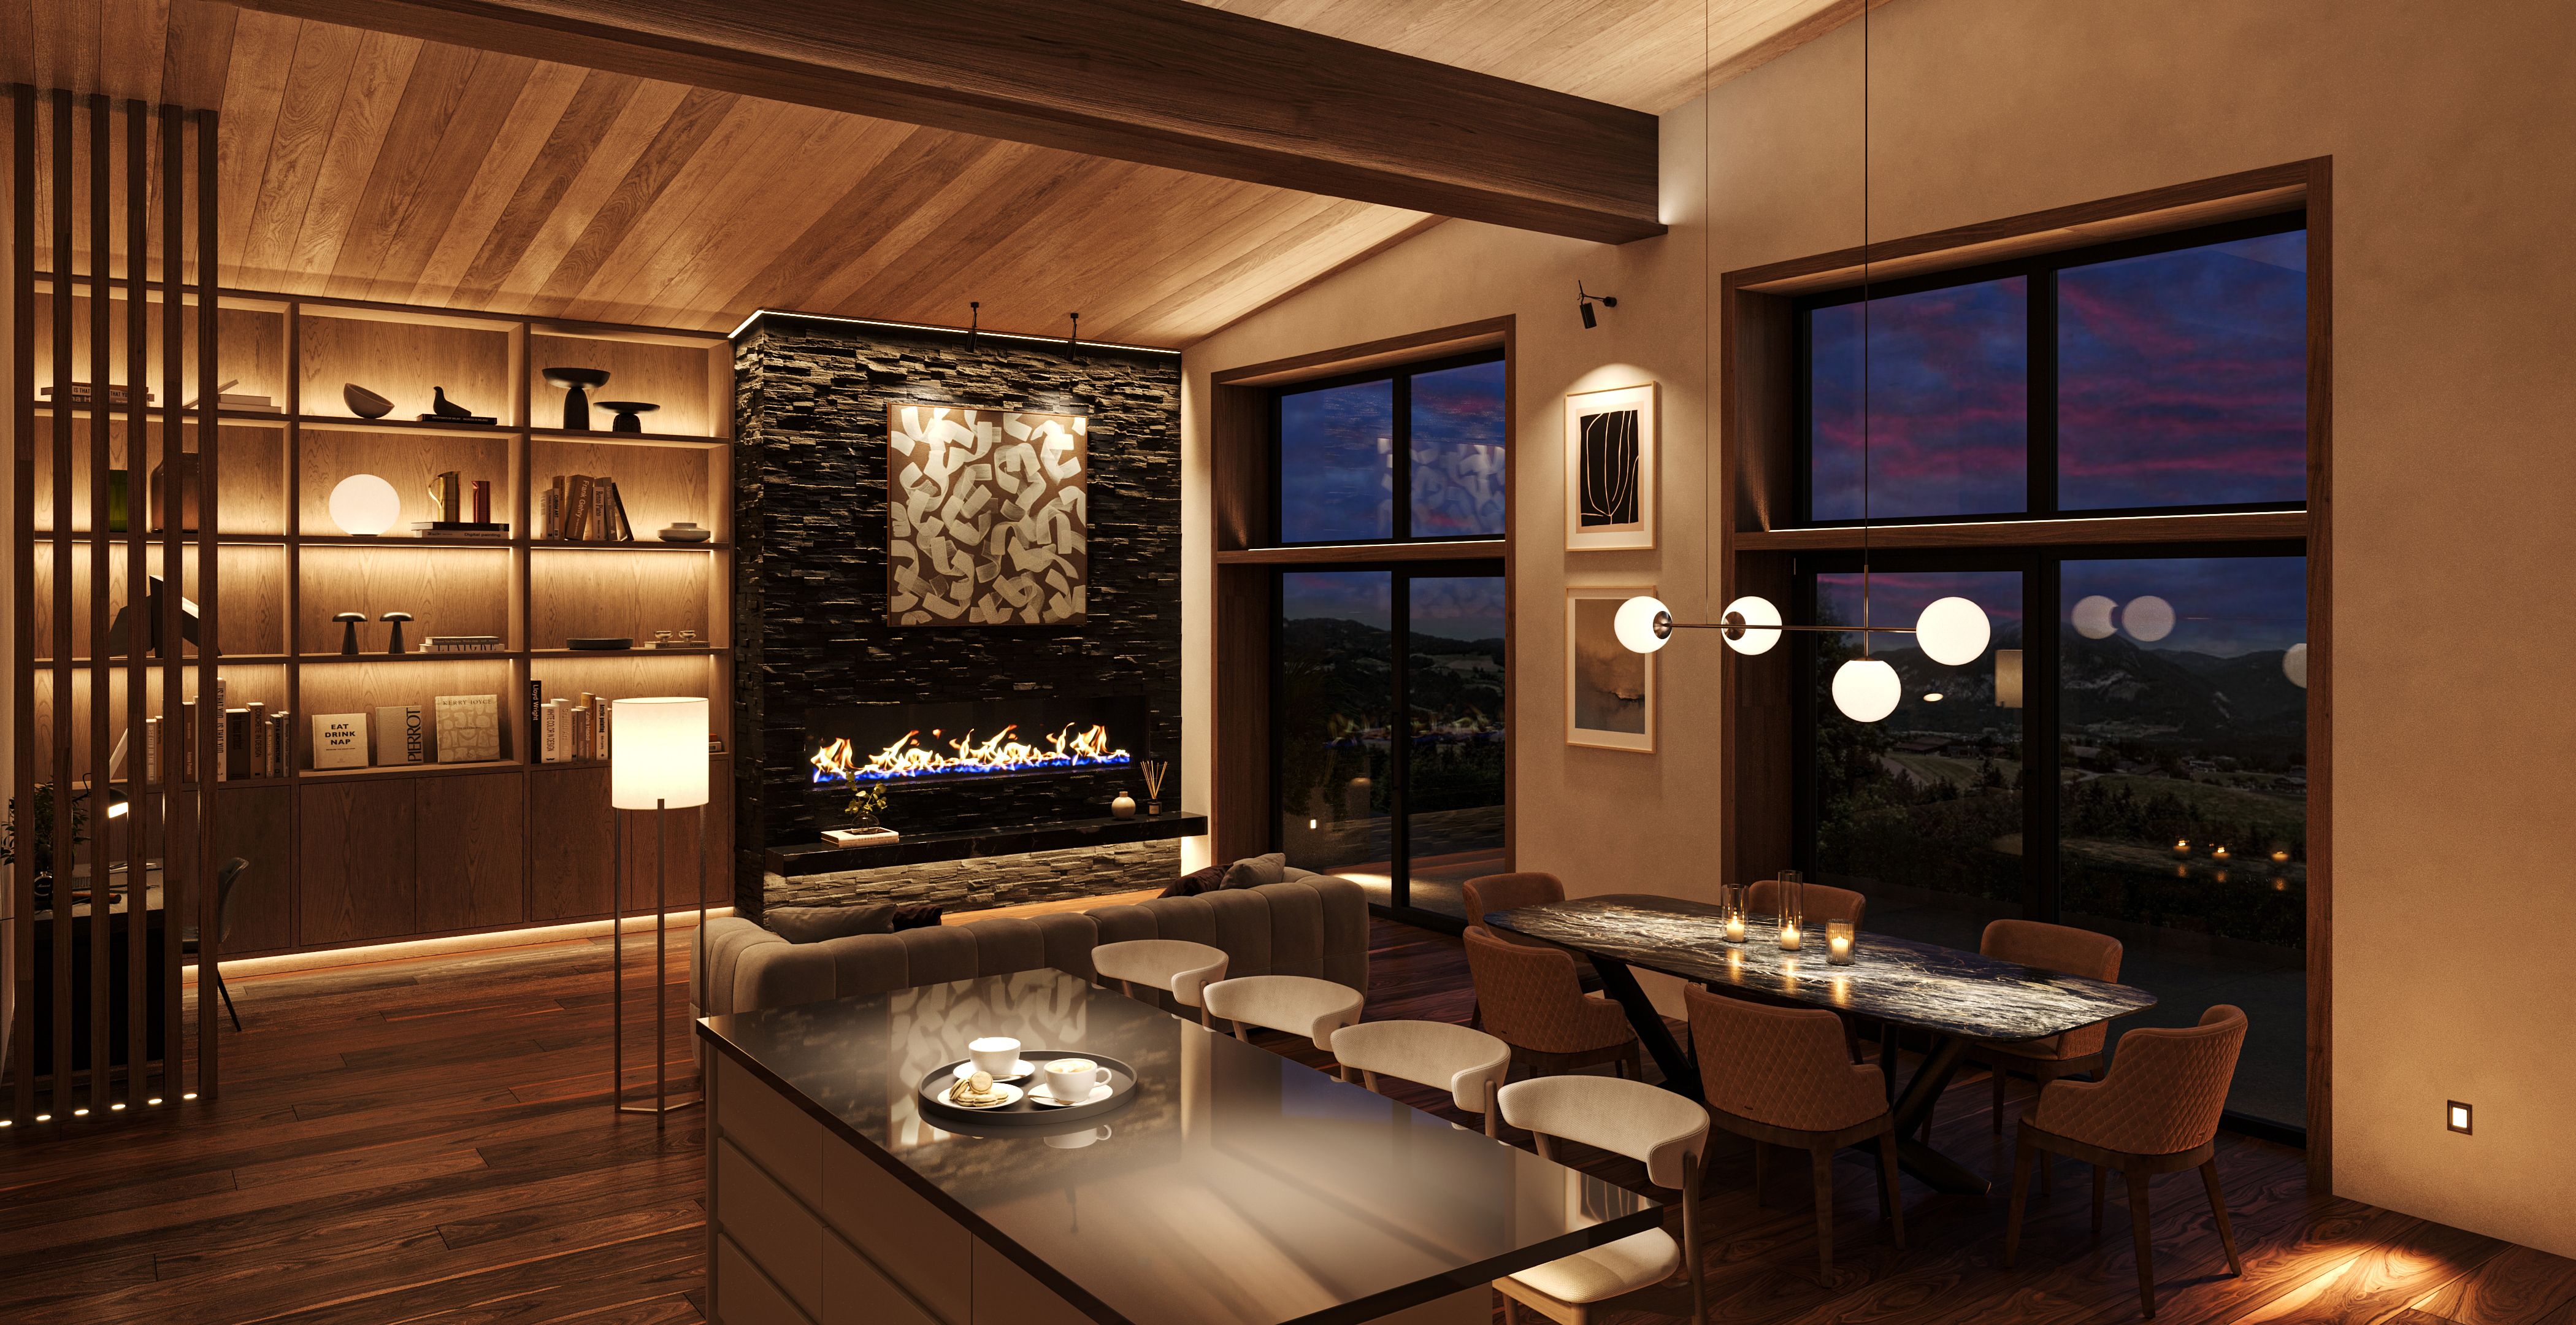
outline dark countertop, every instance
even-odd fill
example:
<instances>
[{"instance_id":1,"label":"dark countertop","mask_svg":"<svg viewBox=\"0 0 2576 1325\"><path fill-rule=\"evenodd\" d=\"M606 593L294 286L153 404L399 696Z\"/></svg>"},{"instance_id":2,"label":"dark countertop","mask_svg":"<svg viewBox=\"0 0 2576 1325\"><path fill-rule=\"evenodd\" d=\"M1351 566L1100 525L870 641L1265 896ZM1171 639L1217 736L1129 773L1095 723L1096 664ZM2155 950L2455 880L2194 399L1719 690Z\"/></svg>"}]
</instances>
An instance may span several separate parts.
<instances>
[{"instance_id":1,"label":"dark countertop","mask_svg":"<svg viewBox=\"0 0 2576 1325\"><path fill-rule=\"evenodd\" d=\"M2038 1038L2153 1007L2157 999L2144 990L1993 960L1972 953L1863 931L1859 936L1852 966L1829 965L1822 921L1801 927L1802 951L1788 954L1776 946L1777 920L1756 915L1744 943L1725 942L1721 908L1707 903L1650 895L1605 895L1488 914L1485 923L1577 950L1770 1001L1811 1005L1956 1035L2007 1042Z\"/></svg>"},{"instance_id":2,"label":"dark countertop","mask_svg":"<svg viewBox=\"0 0 2576 1325\"><path fill-rule=\"evenodd\" d=\"M1202 836L1208 831L1207 819L1201 814L1181 812L1152 815L1141 812L1132 818L1107 817L1040 824L909 833L892 842L844 846L818 841L767 848L764 854L767 871L790 877L1004 855Z\"/></svg>"},{"instance_id":3,"label":"dark countertop","mask_svg":"<svg viewBox=\"0 0 2576 1325\"><path fill-rule=\"evenodd\" d=\"M1126 998L1051 969L701 1020L698 1034L821 1120L839 1136L1093 1317L1142 1325L1267 1325L1364 1321L1659 1224L1661 1204ZM942 1131L917 1115L914 1090L922 1073L960 1057L970 1038L1012 1034L1032 1048L1077 1049L1126 1061L1141 1079L1131 1104L1063 1131L1110 1133L1081 1149L1055 1149L1038 1133L985 1138Z\"/></svg>"}]
</instances>

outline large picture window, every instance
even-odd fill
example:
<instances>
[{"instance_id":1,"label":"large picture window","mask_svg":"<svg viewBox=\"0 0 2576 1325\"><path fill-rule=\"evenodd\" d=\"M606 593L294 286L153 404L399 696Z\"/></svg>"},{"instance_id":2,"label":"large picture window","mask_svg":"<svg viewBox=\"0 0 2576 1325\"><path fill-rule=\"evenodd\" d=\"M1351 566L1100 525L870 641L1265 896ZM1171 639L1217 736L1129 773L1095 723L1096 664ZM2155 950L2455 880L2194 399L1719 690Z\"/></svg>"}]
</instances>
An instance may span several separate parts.
<instances>
[{"instance_id":1,"label":"large picture window","mask_svg":"<svg viewBox=\"0 0 2576 1325\"><path fill-rule=\"evenodd\" d=\"M1499 353L1486 353L1281 389L1273 398L1277 543L1284 545L1499 538L1504 537L1506 456L1505 367Z\"/></svg>"},{"instance_id":2,"label":"large picture window","mask_svg":"<svg viewBox=\"0 0 2576 1325\"><path fill-rule=\"evenodd\" d=\"M2237 1120L2291 1131L2305 1125L2308 576L2305 539L2226 537L2148 547L2052 541L2046 519L2097 515L2224 516L2302 508L2307 487L2307 304L2301 219L2292 215L1874 287L1868 311L1868 471L1862 471L1862 307L1857 290L1810 297L1799 308L1799 513L1811 528L1859 522L1864 486L1873 523L2028 521L1968 548L1879 551L1869 559L1869 610L1878 621L1908 621L1931 599L1956 593L1982 605L1996 630L1990 652L1965 668L1934 665L1900 635L1870 638L1905 683L1898 709L1878 724L1847 721L1827 697L1832 671L1864 647L1859 632L1803 636L1793 647L1794 856L1813 878L1866 892L1873 929L1972 950L1989 920L2017 916L2088 928L2123 941L2122 981L2155 992L2159 1006L2114 1028L2189 1024L2218 1002L2246 1007L2252 1026L2228 1105ZM1793 612L1827 626L1860 624L1863 559L1848 545L1792 557Z\"/></svg>"}]
</instances>

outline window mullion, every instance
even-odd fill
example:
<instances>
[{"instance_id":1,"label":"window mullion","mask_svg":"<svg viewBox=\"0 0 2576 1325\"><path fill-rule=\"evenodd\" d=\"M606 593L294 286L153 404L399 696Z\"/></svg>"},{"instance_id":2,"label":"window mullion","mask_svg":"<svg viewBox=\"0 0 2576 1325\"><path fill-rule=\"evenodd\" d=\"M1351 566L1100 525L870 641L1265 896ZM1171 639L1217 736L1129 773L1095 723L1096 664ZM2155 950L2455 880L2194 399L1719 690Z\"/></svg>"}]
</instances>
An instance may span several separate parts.
<instances>
[{"instance_id":1,"label":"window mullion","mask_svg":"<svg viewBox=\"0 0 2576 1325\"><path fill-rule=\"evenodd\" d=\"M1393 407L1390 448L1392 508L1389 528L1396 541L1410 541L1414 536L1411 523L1411 507L1410 438L1412 377L1410 373L1399 373L1392 380Z\"/></svg>"},{"instance_id":2,"label":"window mullion","mask_svg":"<svg viewBox=\"0 0 2576 1325\"><path fill-rule=\"evenodd\" d=\"M2057 273L2052 267L2033 272L2028 283L2026 430L2029 443L2027 485L2029 514L2036 518L2058 514L2058 416Z\"/></svg>"}]
</instances>

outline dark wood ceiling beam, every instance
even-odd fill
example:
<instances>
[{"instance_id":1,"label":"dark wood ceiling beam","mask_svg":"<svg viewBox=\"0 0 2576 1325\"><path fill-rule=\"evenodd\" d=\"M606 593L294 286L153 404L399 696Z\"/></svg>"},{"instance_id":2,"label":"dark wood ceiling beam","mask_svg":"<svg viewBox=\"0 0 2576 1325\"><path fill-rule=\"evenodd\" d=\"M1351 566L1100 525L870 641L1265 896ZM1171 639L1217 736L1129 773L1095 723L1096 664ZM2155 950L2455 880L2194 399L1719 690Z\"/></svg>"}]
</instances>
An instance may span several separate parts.
<instances>
[{"instance_id":1,"label":"dark wood ceiling beam","mask_svg":"<svg viewBox=\"0 0 2576 1325\"><path fill-rule=\"evenodd\" d=\"M1658 235L1657 119L1647 114L1178 0L967 0L930 6L900 0L246 0L250 8L1267 185L1611 243Z\"/></svg>"}]
</instances>

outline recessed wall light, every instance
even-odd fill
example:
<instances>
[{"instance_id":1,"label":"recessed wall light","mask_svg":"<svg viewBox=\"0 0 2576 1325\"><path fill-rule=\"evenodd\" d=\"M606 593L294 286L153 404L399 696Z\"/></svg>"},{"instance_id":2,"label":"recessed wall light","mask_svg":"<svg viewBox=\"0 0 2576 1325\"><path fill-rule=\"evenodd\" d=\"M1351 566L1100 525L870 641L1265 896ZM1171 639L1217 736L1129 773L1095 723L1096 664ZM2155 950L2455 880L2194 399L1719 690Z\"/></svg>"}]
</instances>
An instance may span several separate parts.
<instances>
[{"instance_id":1,"label":"recessed wall light","mask_svg":"<svg viewBox=\"0 0 2576 1325\"><path fill-rule=\"evenodd\" d=\"M2472 1113L2470 1105L2456 1101L2448 1101L2446 1108L2447 1130L2465 1135L2472 1134Z\"/></svg>"}]
</instances>

